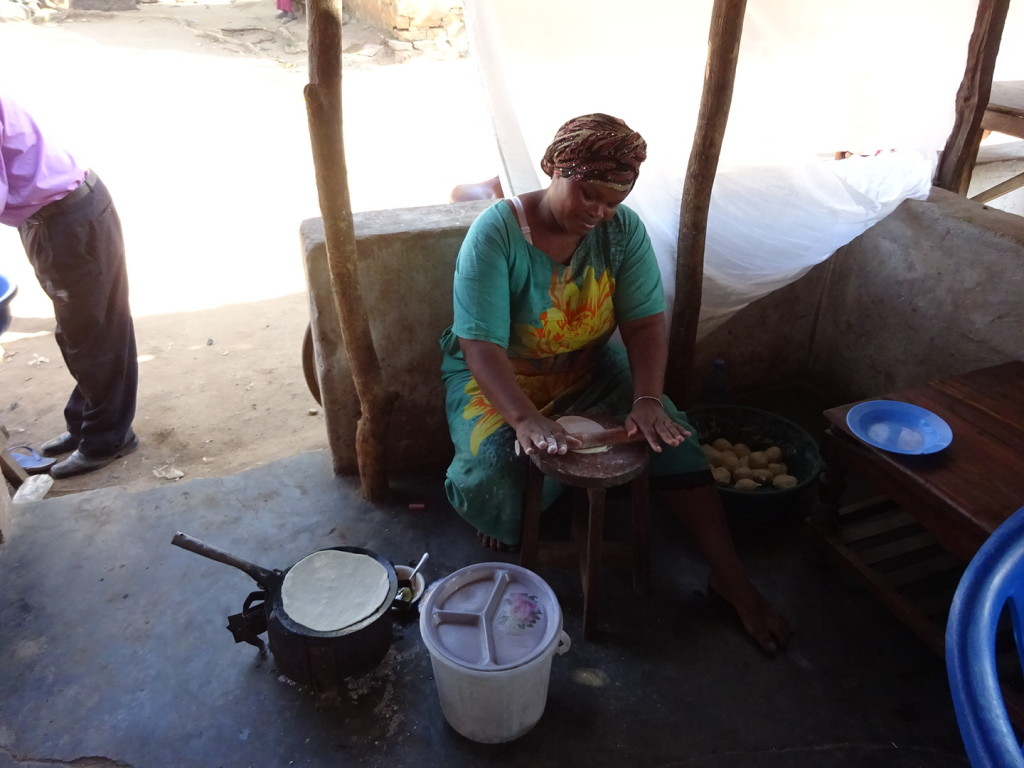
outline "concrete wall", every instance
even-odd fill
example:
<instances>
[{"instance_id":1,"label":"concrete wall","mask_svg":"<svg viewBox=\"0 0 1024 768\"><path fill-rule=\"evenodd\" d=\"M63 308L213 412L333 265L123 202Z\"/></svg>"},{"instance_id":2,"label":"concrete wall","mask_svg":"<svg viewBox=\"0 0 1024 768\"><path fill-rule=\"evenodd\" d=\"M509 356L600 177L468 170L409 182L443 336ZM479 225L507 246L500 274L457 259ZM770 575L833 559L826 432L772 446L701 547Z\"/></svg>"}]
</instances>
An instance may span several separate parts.
<instances>
[{"instance_id":1,"label":"concrete wall","mask_svg":"<svg viewBox=\"0 0 1024 768\"><path fill-rule=\"evenodd\" d=\"M371 333L386 381L401 394L392 416L389 460L395 465L438 463L450 455L452 450L444 415L444 400L440 377L440 334L452 321L452 279L457 252L471 222L494 201L477 201L466 203L354 214L361 287L370 316ZM355 453L355 428L359 415L359 401L353 384L333 301L321 218L302 223L301 232L310 297L311 323L323 406L335 471L346 475L357 472Z\"/></svg>"},{"instance_id":2,"label":"concrete wall","mask_svg":"<svg viewBox=\"0 0 1024 768\"><path fill-rule=\"evenodd\" d=\"M867 398L890 390L1024 357L1024 218L987 207L936 188L927 201L906 201L900 208L831 258L809 362L810 371L846 400Z\"/></svg>"},{"instance_id":3,"label":"concrete wall","mask_svg":"<svg viewBox=\"0 0 1024 768\"><path fill-rule=\"evenodd\" d=\"M732 390L743 392L800 381L813 381L841 403L1024 356L1024 219L935 189L928 201L910 201L801 279L749 305L697 344L696 375L704 375L718 356L727 360ZM355 220L363 292L371 314L372 334L388 380L401 394L392 422L390 455L393 465L444 462L451 452L443 411L438 337L451 320L451 280L456 254L470 222L491 202L478 202L357 214ZM321 222L317 219L302 224L316 350L330 445L338 473L356 473L354 438L359 411L331 298Z\"/></svg>"},{"instance_id":4,"label":"concrete wall","mask_svg":"<svg viewBox=\"0 0 1024 768\"><path fill-rule=\"evenodd\" d=\"M727 360L731 389L740 392L779 385L799 378L810 381L843 402L875 396L894 389L1024 357L1024 218L973 202L936 188L927 201L910 201L799 280L748 306L697 345L696 375L709 373L715 357Z\"/></svg>"},{"instance_id":5,"label":"concrete wall","mask_svg":"<svg viewBox=\"0 0 1024 768\"><path fill-rule=\"evenodd\" d=\"M344 0L344 10L358 19L381 28L391 39L392 47L397 51L402 50L402 46L421 51L447 51L453 49L461 55L468 53L468 37L465 27L461 0Z\"/></svg>"},{"instance_id":6,"label":"concrete wall","mask_svg":"<svg viewBox=\"0 0 1024 768\"><path fill-rule=\"evenodd\" d=\"M694 362L694 375L704 380L710 372L714 361L719 358L726 361L730 391L739 393L785 385L808 375L808 364L813 336L828 271L828 262L815 267L800 279L750 304L698 342Z\"/></svg>"}]
</instances>

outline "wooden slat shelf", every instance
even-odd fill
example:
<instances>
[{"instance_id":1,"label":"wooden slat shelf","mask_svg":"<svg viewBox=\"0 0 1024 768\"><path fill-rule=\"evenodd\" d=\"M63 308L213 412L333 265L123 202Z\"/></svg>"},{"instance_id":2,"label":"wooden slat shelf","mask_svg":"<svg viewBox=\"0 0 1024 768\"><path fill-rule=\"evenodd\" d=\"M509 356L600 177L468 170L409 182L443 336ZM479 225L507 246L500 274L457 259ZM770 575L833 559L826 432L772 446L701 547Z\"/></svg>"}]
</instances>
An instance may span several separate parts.
<instances>
[{"instance_id":1,"label":"wooden slat shelf","mask_svg":"<svg viewBox=\"0 0 1024 768\"><path fill-rule=\"evenodd\" d=\"M886 573L886 578L896 589L900 589L915 582L933 575L943 573L955 568L959 569L963 567L952 557L939 548L927 548L931 556L908 565L891 570Z\"/></svg>"},{"instance_id":2,"label":"wooden slat shelf","mask_svg":"<svg viewBox=\"0 0 1024 768\"><path fill-rule=\"evenodd\" d=\"M921 550L934 544L934 540L930 533L919 528L911 528L906 530L903 536L870 546L859 546L855 543L849 545L866 564L881 568L885 563Z\"/></svg>"},{"instance_id":3,"label":"wooden slat shelf","mask_svg":"<svg viewBox=\"0 0 1024 768\"><path fill-rule=\"evenodd\" d=\"M910 516L900 511L886 514L878 514L873 517L849 523L841 519L844 540L851 543L858 542L873 538L900 533L911 527L920 529L919 523Z\"/></svg>"},{"instance_id":4,"label":"wooden slat shelf","mask_svg":"<svg viewBox=\"0 0 1024 768\"><path fill-rule=\"evenodd\" d=\"M868 586L870 591L912 631L938 654L944 656L946 624L952 599L966 566L943 549L931 535L918 524L906 525L906 520L914 520L893 504L861 503L839 508L839 529L824 538L828 554ZM1024 732L1024 679L1009 623L1000 630L998 641L998 668L1008 712L1016 727ZM865 537L864 532L874 532Z\"/></svg>"},{"instance_id":5,"label":"wooden slat shelf","mask_svg":"<svg viewBox=\"0 0 1024 768\"><path fill-rule=\"evenodd\" d=\"M944 616L947 612L964 566L940 547L932 535L904 511L893 504L880 504L876 501L867 507L862 504L839 508L838 529L828 540L832 548L838 550L839 559L884 592L886 601L896 601L900 614L912 617L908 624L923 640L938 650L943 647L944 625L936 625L930 617L937 614Z\"/></svg>"}]
</instances>

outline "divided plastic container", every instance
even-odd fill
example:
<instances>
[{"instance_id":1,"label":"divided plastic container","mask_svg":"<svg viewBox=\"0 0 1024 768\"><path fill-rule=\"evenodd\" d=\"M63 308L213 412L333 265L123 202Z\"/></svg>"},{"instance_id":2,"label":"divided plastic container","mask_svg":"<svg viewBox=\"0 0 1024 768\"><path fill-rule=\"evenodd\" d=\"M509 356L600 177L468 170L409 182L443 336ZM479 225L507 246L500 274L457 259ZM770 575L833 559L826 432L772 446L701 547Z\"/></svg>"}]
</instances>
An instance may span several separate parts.
<instances>
[{"instance_id":1,"label":"divided plastic container","mask_svg":"<svg viewBox=\"0 0 1024 768\"><path fill-rule=\"evenodd\" d=\"M450 725L466 738L483 743L509 742L527 733L540 719L545 709L553 656L567 651L572 643L562 628L562 611L550 586L533 572L516 565L501 563L481 563L458 570L433 586L425 597L420 613L421 636L429 651L443 715Z\"/></svg>"}]
</instances>

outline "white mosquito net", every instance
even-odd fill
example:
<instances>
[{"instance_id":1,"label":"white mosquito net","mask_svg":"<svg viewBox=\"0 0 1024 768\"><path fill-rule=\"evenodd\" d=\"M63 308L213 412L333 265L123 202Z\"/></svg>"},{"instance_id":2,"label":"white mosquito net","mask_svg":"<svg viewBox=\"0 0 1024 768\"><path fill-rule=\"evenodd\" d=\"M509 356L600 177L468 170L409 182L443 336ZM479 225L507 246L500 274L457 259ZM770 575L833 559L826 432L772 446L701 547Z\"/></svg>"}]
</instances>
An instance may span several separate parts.
<instances>
[{"instance_id":1,"label":"white mosquito net","mask_svg":"<svg viewBox=\"0 0 1024 768\"><path fill-rule=\"evenodd\" d=\"M963 72L978 0L828 0L748 0L731 110L709 214L699 335L705 334L743 306L797 278L910 198L927 197L938 156L953 125L956 94ZM539 189L547 182L539 170L539 160L561 122L583 113L604 112L620 117L647 139L650 153L627 203L645 220L661 266L670 307L673 300L680 200L702 92L712 0L464 0L467 22L488 99L503 167L499 171L507 195ZM835 161L836 151L854 152L850 159Z\"/></svg>"}]
</instances>

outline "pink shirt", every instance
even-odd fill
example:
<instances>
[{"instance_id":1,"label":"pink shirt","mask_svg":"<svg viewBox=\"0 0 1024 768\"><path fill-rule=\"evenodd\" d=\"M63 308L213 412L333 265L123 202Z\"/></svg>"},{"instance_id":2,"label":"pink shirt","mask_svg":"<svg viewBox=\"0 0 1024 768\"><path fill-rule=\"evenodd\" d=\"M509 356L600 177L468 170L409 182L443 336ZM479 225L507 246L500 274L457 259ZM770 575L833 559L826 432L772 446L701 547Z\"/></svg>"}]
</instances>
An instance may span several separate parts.
<instances>
[{"instance_id":1,"label":"pink shirt","mask_svg":"<svg viewBox=\"0 0 1024 768\"><path fill-rule=\"evenodd\" d=\"M79 164L66 150L47 141L30 115L0 92L0 223L17 227L45 205L61 198L80 185L87 175L88 168Z\"/></svg>"}]
</instances>

